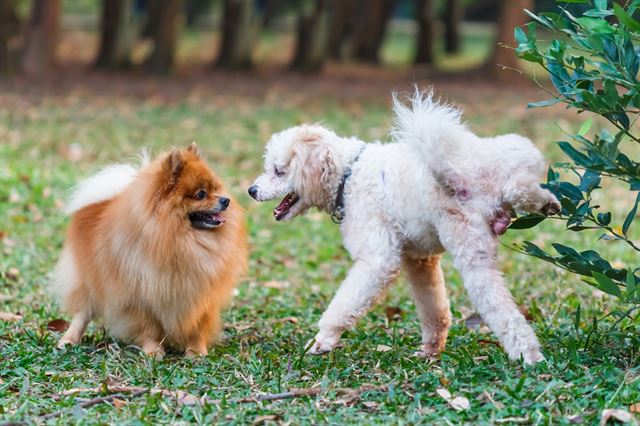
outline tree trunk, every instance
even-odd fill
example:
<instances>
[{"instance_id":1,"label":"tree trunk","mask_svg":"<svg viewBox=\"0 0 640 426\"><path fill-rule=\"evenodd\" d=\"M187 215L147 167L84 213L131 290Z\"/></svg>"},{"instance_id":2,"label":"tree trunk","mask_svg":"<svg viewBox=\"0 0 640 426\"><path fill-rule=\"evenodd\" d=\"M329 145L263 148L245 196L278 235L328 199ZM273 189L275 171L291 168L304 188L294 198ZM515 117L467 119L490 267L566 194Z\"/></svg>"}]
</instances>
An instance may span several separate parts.
<instances>
[{"instance_id":1,"label":"tree trunk","mask_svg":"<svg viewBox=\"0 0 640 426\"><path fill-rule=\"evenodd\" d=\"M328 50L328 40L330 25L330 0L314 0L311 10L303 10L298 22L298 35L296 49L291 66L294 69L309 72L317 71L321 69L327 57Z\"/></svg>"},{"instance_id":2,"label":"tree trunk","mask_svg":"<svg viewBox=\"0 0 640 426\"><path fill-rule=\"evenodd\" d=\"M202 16L207 14L211 8L213 2L210 0L186 0L185 11L185 19L187 27L192 28Z\"/></svg>"},{"instance_id":3,"label":"tree trunk","mask_svg":"<svg viewBox=\"0 0 640 426\"><path fill-rule=\"evenodd\" d=\"M273 29L272 27L276 18L281 12L285 4L286 0L264 0L264 9L262 15L262 27L266 29Z\"/></svg>"},{"instance_id":4,"label":"tree trunk","mask_svg":"<svg viewBox=\"0 0 640 426\"><path fill-rule=\"evenodd\" d=\"M135 21L133 11L133 0L103 0L103 7L101 19L101 35L99 51L95 64L99 68L112 69L125 68L131 65L131 60L130 56L135 36Z\"/></svg>"},{"instance_id":5,"label":"tree trunk","mask_svg":"<svg viewBox=\"0 0 640 426\"><path fill-rule=\"evenodd\" d=\"M485 66L486 72L489 78L496 80L508 82L511 81L516 81L521 77L511 69L518 69L518 60L513 50L503 46L510 44L513 45L514 38L513 36L514 28L525 24L528 20L527 16L522 9L533 9L534 4L534 0L501 0L497 26L497 36L495 45L492 53Z\"/></svg>"},{"instance_id":6,"label":"tree trunk","mask_svg":"<svg viewBox=\"0 0 640 426\"><path fill-rule=\"evenodd\" d=\"M224 0L223 12L222 33L219 55L216 62L218 67L230 69L237 69L248 68L252 66L252 60L253 42L255 30L255 13L253 0Z\"/></svg>"},{"instance_id":7,"label":"tree trunk","mask_svg":"<svg viewBox=\"0 0 640 426\"><path fill-rule=\"evenodd\" d=\"M445 5L444 18L444 32L445 52L451 54L460 52L460 25L463 15L463 6L460 0L448 0Z\"/></svg>"},{"instance_id":8,"label":"tree trunk","mask_svg":"<svg viewBox=\"0 0 640 426\"><path fill-rule=\"evenodd\" d=\"M16 53L11 44L13 38L19 32L20 24L15 8L14 0L0 0L0 75L10 75L15 71L16 65Z\"/></svg>"},{"instance_id":9,"label":"tree trunk","mask_svg":"<svg viewBox=\"0 0 640 426\"><path fill-rule=\"evenodd\" d=\"M416 54L414 62L416 64L433 64L434 60L434 36L435 30L434 25L435 19L434 6L432 0L416 0L416 14L419 29L418 34Z\"/></svg>"},{"instance_id":10,"label":"tree trunk","mask_svg":"<svg viewBox=\"0 0 640 426\"><path fill-rule=\"evenodd\" d=\"M329 55L335 59L339 59L342 55L343 46L347 37L349 36L350 30L352 30L354 17L358 7L358 0L333 0L332 5L331 30L329 34L328 47Z\"/></svg>"},{"instance_id":11,"label":"tree trunk","mask_svg":"<svg viewBox=\"0 0 640 426\"><path fill-rule=\"evenodd\" d=\"M154 22L150 29L151 33L150 36L153 43L153 49L145 62L146 67L154 74L165 75L171 72L174 66L175 54L178 30L178 20L181 10L181 0L149 0L149 10L155 12L147 18L152 19ZM161 4L152 5L157 2Z\"/></svg>"},{"instance_id":12,"label":"tree trunk","mask_svg":"<svg viewBox=\"0 0 640 426\"><path fill-rule=\"evenodd\" d=\"M56 52L58 38L60 7L60 0L34 0L29 21L25 30L22 64L23 71L28 75L35 76L42 76L51 70L55 64Z\"/></svg>"},{"instance_id":13,"label":"tree trunk","mask_svg":"<svg viewBox=\"0 0 640 426\"><path fill-rule=\"evenodd\" d=\"M364 0L360 2L360 10L361 18L359 24L359 28L354 51L354 57L362 62L379 63L379 51L387 29L387 24L393 10L394 0Z\"/></svg>"}]
</instances>

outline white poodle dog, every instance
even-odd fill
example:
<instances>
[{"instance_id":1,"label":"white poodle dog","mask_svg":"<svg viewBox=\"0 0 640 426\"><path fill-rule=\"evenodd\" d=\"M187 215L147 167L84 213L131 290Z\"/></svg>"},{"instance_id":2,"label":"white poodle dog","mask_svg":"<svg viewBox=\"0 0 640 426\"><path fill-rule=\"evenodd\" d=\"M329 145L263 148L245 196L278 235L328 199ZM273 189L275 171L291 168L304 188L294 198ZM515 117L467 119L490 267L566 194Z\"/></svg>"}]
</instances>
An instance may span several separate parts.
<instances>
[{"instance_id":1,"label":"white poodle dog","mask_svg":"<svg viewBox=\"0 0 640 426\"><path fill-rule=\"evenodd\" d=\"M559 203L551 193L539 186L538 179L544 170L543 156L527 138L513 134L481 139L462 124L459 110L434 100L431 93L416 92L407 106L394 97L395 126L392 132L394 143L366 143L355 138L344 138L319 125L302 125L274 134L266 146L265 171L249 189L249 194L259 202L284 197L273 212L276 220L289 220L313 207L327 212L340 224L345 246L355 262L318 324L319 330L309 352L319 354L335 349L342 333L370 309L403 268L409 279L422 327L422 355L436 355L444 348L451 318L439 257L446 249L451 253L475 308L499 339L510 358L531 364L544 359L534 332L518 309L505 285L496 260L498 242L496 235L505 231L510 219L509 210L554 214L559 210Z\"/></svg>"}]
</instances>

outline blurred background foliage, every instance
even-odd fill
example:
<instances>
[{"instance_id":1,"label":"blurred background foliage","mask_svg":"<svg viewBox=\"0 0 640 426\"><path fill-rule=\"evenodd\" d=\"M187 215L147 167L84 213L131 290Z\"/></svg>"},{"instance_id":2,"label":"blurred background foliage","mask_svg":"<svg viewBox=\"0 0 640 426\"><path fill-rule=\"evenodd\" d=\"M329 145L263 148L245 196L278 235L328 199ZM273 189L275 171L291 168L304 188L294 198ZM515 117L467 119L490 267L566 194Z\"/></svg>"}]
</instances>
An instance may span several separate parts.
<instances>
[{"instance_id":1,"label":"blurred background foliage","mask_svg":"<svg viewBox=\"0 0 640 426\"><path fill-rule=\"evenodd\" d=\"M512 51L500 47L513 44L513 28L526 22L522 9L535 11L556 10L559 6L551 0L217 0L0 0L0 75L19 74L42 77L57 67L79 62L105 70L138 69L145 73L162 75L174 72L176 67L197 64L231 70L275 66L307 72L318 72L328 63L362 63L390 67L418 65L444 72L474 69L489 79L514 80L514 73L500 72L500 68L518 68L519 63ZM568 2L564 7L573 13L583 12L587 6Z\"/></svg>"}]
</instances>

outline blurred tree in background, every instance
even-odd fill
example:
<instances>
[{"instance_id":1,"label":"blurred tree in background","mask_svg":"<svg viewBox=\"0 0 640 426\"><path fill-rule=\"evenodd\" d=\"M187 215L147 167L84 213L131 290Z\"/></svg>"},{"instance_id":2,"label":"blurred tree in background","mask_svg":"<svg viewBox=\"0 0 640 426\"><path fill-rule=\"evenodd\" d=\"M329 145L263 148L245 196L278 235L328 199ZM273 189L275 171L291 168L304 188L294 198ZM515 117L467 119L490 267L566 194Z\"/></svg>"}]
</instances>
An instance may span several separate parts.
<instances>
[{"instance_id":1,"label":"blurred tree in background","mask_svg":"<svg viewBox=\"0 0 640 426\"><path fill-rule=\"evenodd\" d=\"M0 74L20 72L33 76L46 75L56 64L56 51L61 35L67 30L62 26L65 10L82 8L85 16L94 11L92 26L99 38L93 64L102 70L114 70L138 66L151 74L168 74L175 68L177 44L185 25L191 31L210 31L217 36L217 44L212 50L212 61L217 67L225 69L242 69L257 66L254 56L257 46L264 35L276 32L291 34L292 47L286 46L290 69L306 72L319 72L327 61L358 62L380 66L385 64L381 54L382 47L390 38L389 27L402 28L407 48L413 48L412 62L436 69L440 58L447 55L464 54L462 28L467 21L482 21L496 28L497 39L489 47L490 55L480 73L488 78L502 80L512 78L516 73L501 71L501 68L517 68L518 63L511 51L502 47L513 44L512 28L525 22L527 18L522 9L553 10L559 8L553 0L415 0L101 0L0 0ZM134 60L134 49L142 40L149 44L145 58Z\"/></svg>"}]
</instances>

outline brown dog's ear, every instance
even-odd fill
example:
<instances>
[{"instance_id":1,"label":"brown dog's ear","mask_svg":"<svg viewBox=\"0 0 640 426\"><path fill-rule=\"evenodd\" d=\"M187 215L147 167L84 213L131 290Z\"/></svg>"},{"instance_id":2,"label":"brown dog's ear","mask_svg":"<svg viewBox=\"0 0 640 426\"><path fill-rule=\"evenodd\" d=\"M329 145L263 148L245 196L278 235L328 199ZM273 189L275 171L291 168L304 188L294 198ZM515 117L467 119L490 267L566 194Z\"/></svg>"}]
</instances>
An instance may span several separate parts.
<instances>
[{"instance_id":1,"label":"brown dog's ear","mask_svg":"<svg viewBox=\"0 0 640 426\"><path fill-rule=\"evenodd\" d=\"M174 185L177 181L184 167L184 161L181 152L176 149L170 153L165 161L164 168L168 177L168 182L170 186Z\"/></svg>"},{"instance_id":2,"label":"brown dog's ear","mask_svg":"<svg viewBox=\"0 0 640 426\"><path fill-rule=\"evenodd\" d=\"M201 157L201 151L197 145L195 141L190 144L190 145L187 149L187 151L191 152L193 154L197 157Z\"/></svg>"}]
</instances>

